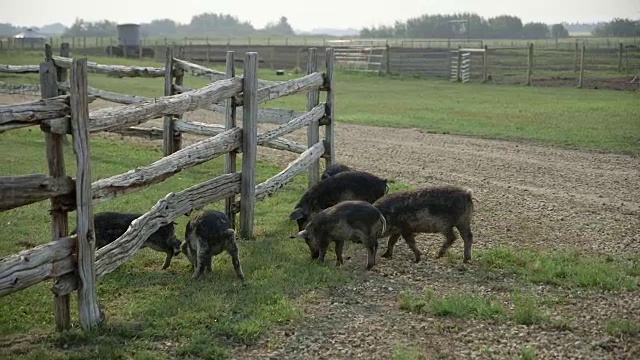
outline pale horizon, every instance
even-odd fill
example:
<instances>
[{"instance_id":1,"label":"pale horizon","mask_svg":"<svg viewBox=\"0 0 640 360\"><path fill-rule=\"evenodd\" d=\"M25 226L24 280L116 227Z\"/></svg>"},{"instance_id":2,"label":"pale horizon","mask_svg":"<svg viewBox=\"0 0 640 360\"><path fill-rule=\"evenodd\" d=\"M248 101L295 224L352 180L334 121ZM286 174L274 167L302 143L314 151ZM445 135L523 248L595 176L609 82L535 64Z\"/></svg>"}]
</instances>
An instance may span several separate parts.
<instances>
[{"instance_id":1,"label":"pale horizon","mask_svg":"<svg viewBox=\"0 0 640 360\"><path fill-rule=\"evenodd\" d=\"M153 20L167 18L183 24L189 23L193 16L206 12L221 13L235 16L240 20L249 22L258 30L270 22L276 22L282 16L287 16L290 26L299 31L308 31L319 28L353 29L392 24L397 20L402 21L425 14L475 13L485 18L503 15L518 16L524 23L539 22L550 24L565 22L570 23L590 23L611 20L616 17L635 19L640 18L640 0L583 1L539 0L534 3L524 4L511 0L489 0L483 1L463 0L442 2L409 0L395 0L390 7L372 6L370 1L350 1L328 0L310 3L290 0L274 0L267 2L249 0L241 3L242 7L237 6L238 2L225 0L216 1L215 5L209 0L181 0L178 6L166 6L156 1L142 0L135 1L113 0L106 3L107 7L92 5L89 1L73 0L46 1L42 0L1 0L0 23L10 23L15 26L38 27L59 22L70 27L77 17L87 21L109 20L118 23L147 23Z\"/></svg>"}]
</instances>

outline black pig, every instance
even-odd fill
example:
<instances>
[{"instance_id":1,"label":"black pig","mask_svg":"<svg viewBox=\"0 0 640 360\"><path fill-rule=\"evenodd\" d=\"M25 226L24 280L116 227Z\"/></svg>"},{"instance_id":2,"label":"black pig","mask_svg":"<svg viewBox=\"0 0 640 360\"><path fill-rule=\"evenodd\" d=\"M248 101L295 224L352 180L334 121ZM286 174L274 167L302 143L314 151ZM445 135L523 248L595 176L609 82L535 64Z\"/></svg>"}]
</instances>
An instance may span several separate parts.
<instances>
[{"instance_id":1,"label":"black pig","mask_svg":"<svg viewBox=\"0 0 640 360\"><path fill-rule=\"evenodd\" d=\"M182 250L191 262L194 278L198 278L205 273L212 271L212 260L213 256L218 255L224 251L228 252L231 257L235 272L240 279L244 281L244 276L239 259L239 252L236 241L236 236L235 232L232 228L230 220L225 213L213 210L207 210L193 217L186 225L185 237L185 241L182 246Z\"/></svg>"},{"instance_id":2,"label":"black pig","mask_svg":"<svg viewBox=\"0 0 640 360\"><path fill-rule=\"evenodd\" d=\"M393 247L401 235L415 255L415 262L420 262L421 254L416 245L414 235L418 233L440 233L444 235L445 240L437 256L442 257L457 238L452 228L456 227L464 241L464 263L468 262L471 258L471 248L473 240L473 236L470 225L474 208L473 203L473 195L471 190L452 186L439 186L406 191L401 191L389 194L377 200L373 205L385 216L387 223L385 236L389 236L387 251L382 256L386 258L391 258L393 254Z\"/></svg>"},{"instance_id":3,"label":"black pig","mask_svg":"<svg viewBox=\"0 0 640 360\"><path fill-rule=\"evenodd\" d=\"M338 163L334 163L336 164L329 165L324 171L321 176L321 180L325 180L327 178L335 175L339 173L352 170L350 167L344 164Z\"/></svg>"},{"instance_id":4,"label":"black pig","mask_svg":"<svg viewBox=\"0 0 640 360\"><path fill-rule=\"evenodd\" d=\"M133 221L143 215L142 213L103 212L94 215L94 223L96 242L96 249L101 248L112 242L121 236L126 232ZM172 258L180 253L181 242L177 238L175 234L175 224L172 222L161 227L146 240L141 248L150 248L156 251L165 253L166 257L162 269L169 268ZM78 232L76 227L71 234Z\"/></svg>"},{"instance_id":5,"label":"black pig","mask_svg":"<svg viewBox=\"0 0 640 360\"><path fill-rule=\"evenodd\" d=\"M368 253L366 269L369 270L375 266L378 243L377 239L385 232L386 222L384 217L374 206L367 202L357 200L353 201L344 201L318 212L306 226L306 228L298 233L298 237L304 238L311 252L311 257L323 263L327 249L331 242L335 242L336 266L341 266L344 262L342 254L345 240L350 240L354 242L364 244Z\"/></svg>"},{"instance_id":6,"label":"black pig","mask_svg":"<svg viewBox=\"0 0 640 360\"><path fill-rule=\"evenodd\" d=\"M386 180L364 171L346 171L327 178L317 183L309 189L307 191L296 205L293 212L289 216L290 220L296 220L298 224L298 230L301 231L305 228L309 220L315 213L346 200L360 200L372 203L385 194L388 190L388 185Z\"/></svg>"}]
</instances>

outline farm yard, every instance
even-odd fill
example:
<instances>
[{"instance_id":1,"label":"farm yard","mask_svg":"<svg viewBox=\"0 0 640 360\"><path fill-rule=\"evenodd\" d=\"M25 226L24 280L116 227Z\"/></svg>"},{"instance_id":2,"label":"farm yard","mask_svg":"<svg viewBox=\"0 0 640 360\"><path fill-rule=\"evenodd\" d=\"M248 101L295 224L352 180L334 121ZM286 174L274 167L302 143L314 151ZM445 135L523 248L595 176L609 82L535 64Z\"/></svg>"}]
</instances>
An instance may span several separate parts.
<instances>
[{"instance_id":1,"label":"farm yard","mask_svg":"<svg viewBox=\"0 0 640 360\"><path fill-rule=\"evenodd\" d=\"M336 117L335 145L338 161L391 180L391 191L447 183L472 188L477 199L472 229L475 237L471 264L462 264L462 246L459 238L445 258L435 259L442 235L418 235L418 246L426 253L421 263L414 263L408 247L400 241L393 259L380 258L372 272L363 270L367 251L358 244L347 244L345 252L349 259L342 268L335 268L331 250L324 265L312 264L304 240L288 238L297 231L287 217L307 186L306 176L299 176L275 195L256 204L255 239L238 241L247 283L237 281L227 255L215 258L213 273L200 280L191 280L188 260L181 253L167 270L160 270L161 255L146 249L98 282L98 297L108 321L100 330L56 333L48 281L0 299L0 355L7 358L87 358L208 358L339 359L368 358L416 359L505 358L545 359L568 358L630 359L640 357L640 183L640 92L467 83L461 84L396 76L382 77L337 72L335 76ZM92 181L156 161L162 154L162 141L125 137L111 133L96 133L91 135ZM50 241L49 202L44 201L0 213L0 256L5 256ZM223 173L223 159L216 159L135 193L95 205L95 211L148 211L161 197ZM0 175L46 173L43 135L35 127L0 133ZM163 79L117 79L90 73L89 85L98 89L150 97L163 95ZM260 147L256 184L274 175L298 156ZM1 64L39 64L42 53L0 53ZM305 110L305 93L267 102L270 107ZM224 115L201 110L185 113L185 120L224 125ZM164 66L158 62L93 57L89 60L105 64ZM38 100L39 95L0 95L0 105ZM38 84L38 75L0 75L0 81ZM184 87L201 88L207 81L186 75ZM73 149L65 146L69 174L75 176ZM306 129L298 129L286 138L305 144ZM284 80L265 68L259 72L259 79ZM177 235L182 238L187 216L177 218ZM114 105L98 99L89 106L92 111ZM203 138L183 134L183 147ZM258 133L274 129L275 125L258 124ZM162 128L162 119L143 124ZM224 203L218 202L207 208L223 209ZM73 295L72 318L78 318ZM300 76L286 73L285 80Z\"/></svg>"}]
</instances>

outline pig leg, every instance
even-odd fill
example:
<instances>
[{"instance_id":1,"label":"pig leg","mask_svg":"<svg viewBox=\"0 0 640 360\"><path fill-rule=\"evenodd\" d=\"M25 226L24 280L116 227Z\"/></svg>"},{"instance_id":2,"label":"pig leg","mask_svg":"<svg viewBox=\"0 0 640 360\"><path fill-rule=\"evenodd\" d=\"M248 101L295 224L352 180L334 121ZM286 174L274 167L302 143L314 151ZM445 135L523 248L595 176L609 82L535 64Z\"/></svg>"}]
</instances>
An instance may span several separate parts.
<instances>
[{"instance_id":1,"label":"pig leg","mask_svg":"<svg viewBox=\"0 0 640 360\"><path fill-rule=\"evenodd\" d=\"M186 256L190 262L191 264L191 270L192 272L195 268L195 260L190 247L189 247L187 242L184 242L181 246L181 250Z\"/></svg>"},{"instance_id":2,"label":"pig leg","mask_svg":"<svg viewBox=\"0 0 640 360\"><path fill-rule=\"evenodd\" d=\"M367 261L367 267L366 265L367 270L371 270L375 265L376 263L376 257L378 245L377 238L373 237L366 242L368 254Z\"/></svg>"},{"instance_id":3,"label":"pig leg","mask_svg":"<svg viewBox=\"0 0 640 360\"><path fill-rule=\"evenodd\" d=\"M318 256L317 261L321 263L324 263L325 259L325 257L327 249L326 247L320 247Z\"/></svg>"},{"instance_id":4,"label":"pig leg","mask_svg":"<svg viewBox=\"0 0 640 360\"><path fill-rule=\"evenodd\" d=\"M473 235L469 225L461 225L457 227L464 242L464 251L463 262L468 263L471 259L471 249L473 241Z\"/></svg>"},{"instance_id":5,"label":"pig leg","mask_svg":"<svg viewBox=\"0 0 640 360\"><path fill-rule=\"evenodd\" d=\"M171 251L166 253L166 257L162 267L163 270L169 267L173 256L173 251Z\"/></svg>"},{"instance_id":6,"label":"pig leg","mask_svg":"<svg viewBox=\"0 0 640 360\"><path fill-rule=\"evenodd\" d=\"M445 240L437 256L437 258L439 258L443 256L447 253L448 248L453 244L456 239L456 237L452 227L449 227L449 228L442 232L445 237Z\"/></svg>"},{"instance_id":7,"label":"pig leg","mask_svg":"<svg viewBox=\"0 0 640 360\"><path fill-rule=\"evenodd\" d=\"M239 259L239 254L238 247L234 244L228 252L232 258L232 262L234 267L234 269L238 277L242 280L244 280L244 276Z\"/></svg>"},{"instance_id":8,"label":"pig leg","mask_svg":"<svg viewBox=\"0 0 640 360\"><path fill-rule=\"evenodd\" d=\"M410 233L406 233L401 235L404 239L409 248L411 249L414 254L415 262L416 263L420 262L422 253L421 252L417 247L414 234Z\"/></svg>"},{"instance_id":9,"label":"pig leg","mask_svg":"<svg viewBox=\"0 0 640 360\"><path fill-rule=\"evenodd\" d=\"M337 260L336 261L336 267L340 267L344 263L343 254L344 245L344 241L335 241L335 251Z\"/></svg>"},{"instance_id":10,"label":"pig leg","mask_svg":"<svg viewBox=\"0 0 640 360\"><path fill-rule=\"evenodd\" d=\"M199 277L206 272L211 269L211 264L212 260L208 245L203 241L198 241L197 256L197 262L196 269L193 276L195 278Z\"/></svg>"},{"instance_id":11,"label":"pig leg","mask_svg":"<svg viewBox=\"0 0 640 360\"><path fill-rule=\"evenodd\" d=\"M393 234L395 235L391 235L388 241L387 248L386 252L381 256L386 258L391 259L393 255L393 249L398 240L400 236L400 234Z\"/></svg>"}]
</instances>

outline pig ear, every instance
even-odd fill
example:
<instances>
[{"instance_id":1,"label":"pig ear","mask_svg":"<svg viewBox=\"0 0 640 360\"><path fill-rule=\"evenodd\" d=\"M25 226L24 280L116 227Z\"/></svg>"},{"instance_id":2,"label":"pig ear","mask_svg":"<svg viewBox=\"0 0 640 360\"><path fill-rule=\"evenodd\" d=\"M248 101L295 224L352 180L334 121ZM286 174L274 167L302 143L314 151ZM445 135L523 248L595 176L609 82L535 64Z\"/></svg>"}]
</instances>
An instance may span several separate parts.
<instances>
[{"instance_id":1,"label":"pig ear","mask_svg":"<svg viewBox=\"0 0 640 360\"><path fill-rule=\"evenodd\" d=\"M303 238L303 239L307 239L309 234L307 230L305 230L307 229L303 230L297 233L296 237Z\"/></svg>"},{"instance_id":2,"label":"pig ear","mask_svg":"<svg viewBox=\"0 0 640 360\"><path fill-rule=\"evenodd\" d=\"M303 218L304 216L303 210L301 208L297 208L290 214L289 219L292 220L297 220Z\"/></svg>"}]
</instances>

